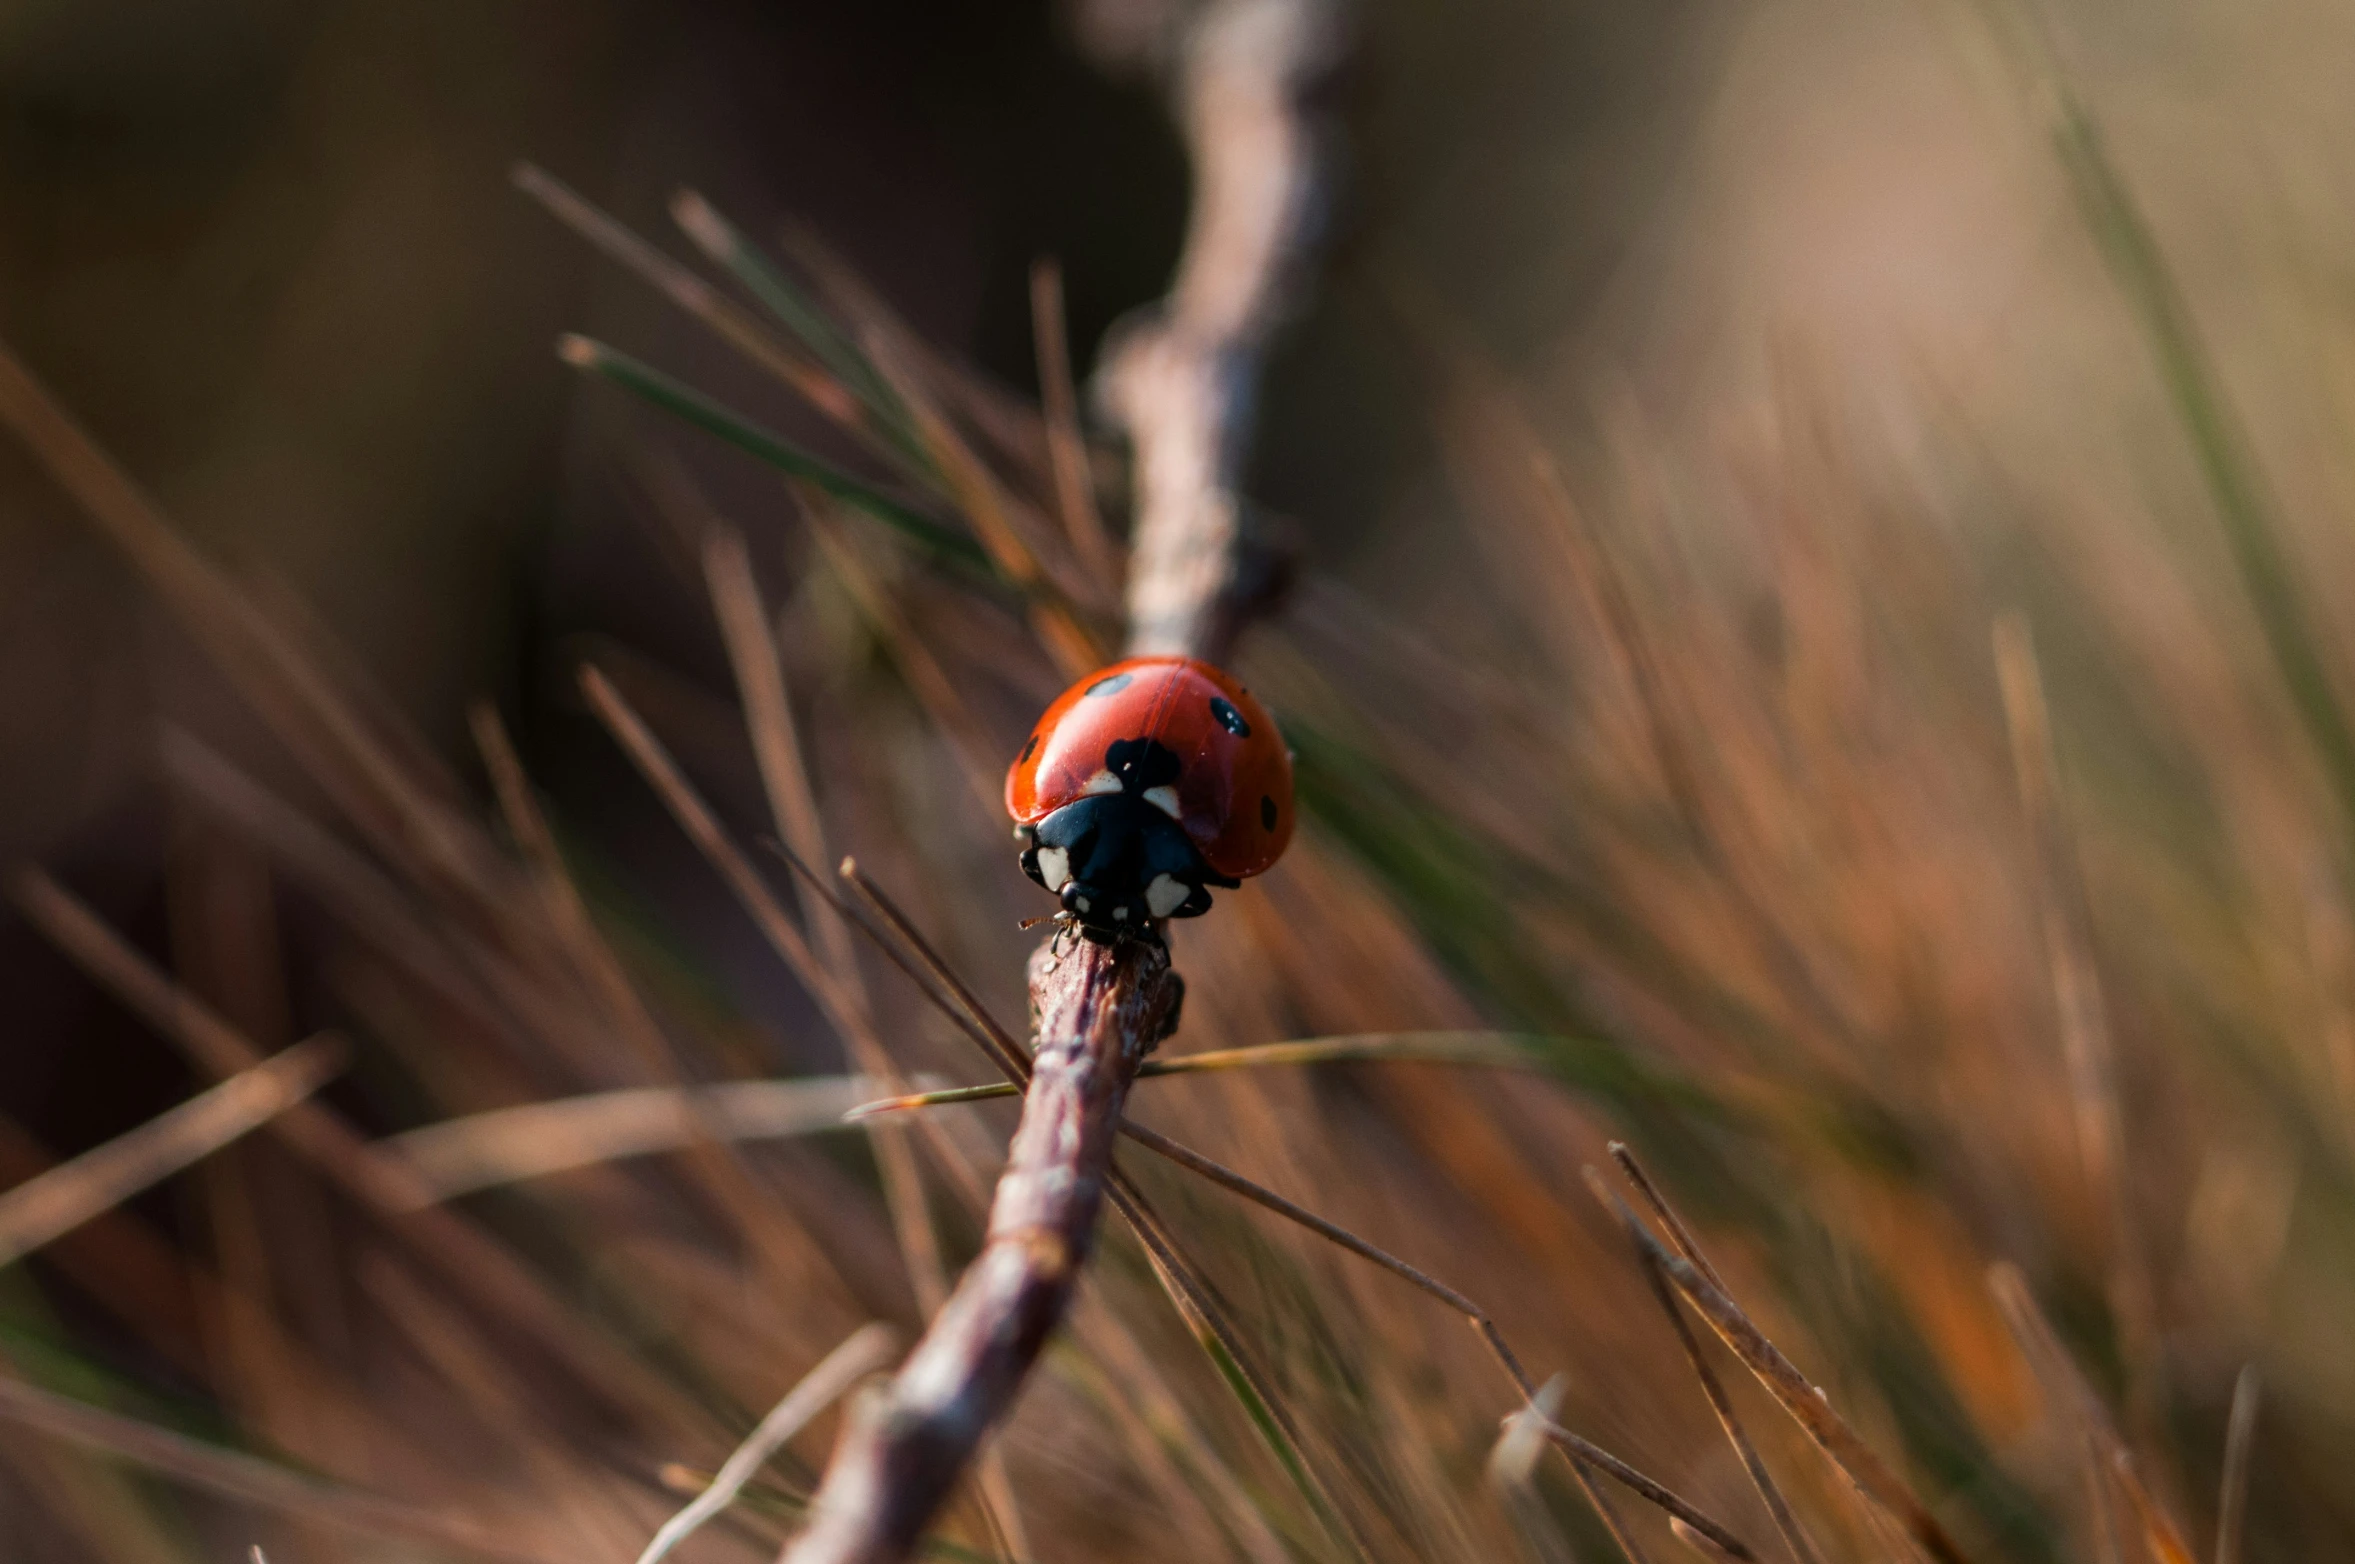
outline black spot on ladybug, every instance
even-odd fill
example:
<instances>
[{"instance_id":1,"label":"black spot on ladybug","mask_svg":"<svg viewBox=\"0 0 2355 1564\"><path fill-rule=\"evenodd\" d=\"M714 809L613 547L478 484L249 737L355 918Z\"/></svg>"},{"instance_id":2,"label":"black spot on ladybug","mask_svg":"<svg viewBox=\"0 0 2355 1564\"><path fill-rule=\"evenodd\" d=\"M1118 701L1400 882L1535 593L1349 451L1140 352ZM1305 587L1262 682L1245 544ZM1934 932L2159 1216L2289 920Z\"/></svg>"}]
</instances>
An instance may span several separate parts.
<instances>
[{"instance_id":1,"label":"black spot on ladybug","mask_svg":"<svg viewBox=\"0 0 2355 1564\"><path fill-rule=\"evenodd\" d=\"M1027 762L1035 752L1039 743L1039 736L1035 731L1027 741L1018 759L1018 763Z\"/></svg>"},{"instance_id":2,"label":"black spot on ladybug","mask_svg":"<svg viewBox=\"0 0 2355 1564\"><path fill-rule=\"evenodd\" d=\"M1259 812L1264 830L1274 830L1277 821L1278 811L1272 796L1263 795Z\"/></svg>"},{"instance_id":3,"label":"black spot on ladybug","mask_svg":"<svg viewBox=\"0 0 2355 1564\"><path fill-rule=\"evenodd\" d=\"M1085 697L1093 697L1111 695L1127 687L1133 680L1133 675L1126 673L1118 673L1097 681L1089 686L1085 692Z\"/></svg>"},{"instance_id":4,"label":"black spot on ladybug","mask_svg":"<svg viewBox=\"0 0 2355 1564\"><path fill-rule=\"evenodd\" d=\"M1212 714L1225 729L1235 736L1247 738L1251 732L1251 727L1238 710L1222 697L1213 696L1209 703Z\"/></svg>"},{"instance_id":5,"label":"black spot on ladybug","mask_svg":"<svg viewBox=\"0 0 2355 1564\"><path fill-rule=\"evenodd\" d=\"M1176 783L1183 766L1177 754L1165 745L1148 738L1115 740L1106 751L1104 767L1120 780L1124 792L1140 793L1157 786Z\"/></svg>"}]
</instances>

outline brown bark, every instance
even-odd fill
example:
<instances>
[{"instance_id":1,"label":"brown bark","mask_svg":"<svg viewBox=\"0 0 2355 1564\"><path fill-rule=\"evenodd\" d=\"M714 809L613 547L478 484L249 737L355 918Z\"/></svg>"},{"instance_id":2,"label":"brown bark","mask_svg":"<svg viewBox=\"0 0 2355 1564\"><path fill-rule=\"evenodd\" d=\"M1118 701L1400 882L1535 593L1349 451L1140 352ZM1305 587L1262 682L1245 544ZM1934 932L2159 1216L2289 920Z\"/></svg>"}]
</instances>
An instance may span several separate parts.
<instances>
[{"instance_id":1,"label":"brown bark","mask_svg":"<svg viewBox=\"0 0 2355 1564\"><path fill-rule=\"evenodd\" d=\"M1179 989L1159 942L1069 945L1051 941L1031 958L1030 982L1037 1023L1033 1072L1020 1123L992 1207L985 1246L889 1387L855 1408L813 1503L810 1526L784 1551L784 1564L863 1564L906 1557L949 1495L978 1444L1007 1413L1036 1357L1061 1319L1091 1244L1125 1097L1139 1064L1165 1030Z\"/></svg>"}]
</instances>

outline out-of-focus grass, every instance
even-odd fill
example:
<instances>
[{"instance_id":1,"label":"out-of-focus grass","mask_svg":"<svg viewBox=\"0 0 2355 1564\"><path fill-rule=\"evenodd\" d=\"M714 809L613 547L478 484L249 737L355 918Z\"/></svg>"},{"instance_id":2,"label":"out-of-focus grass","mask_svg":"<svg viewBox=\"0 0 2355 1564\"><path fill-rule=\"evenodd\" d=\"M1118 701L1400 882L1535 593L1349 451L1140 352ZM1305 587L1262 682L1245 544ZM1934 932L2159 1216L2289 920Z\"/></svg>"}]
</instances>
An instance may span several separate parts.
<instances>
[{"instance_id":1,"label":"out-of-focus grass","mask_svg":"<svg viewBox=\"0 0 2355 1564\"><path fill-rule=\"evenodd\" d=\"M1391 613L1363 634L1317 581L1242 654L1297 750L1306 826L1286 863L1173 935L1190 994L1176 1055L1318 1036L1512 1031L1541 1070L1369 1058L1149 1078L1133 1111L1446 1279L1493 1313L1537 1378L1566 1375L1560 1419L1672 1483L1768 1553L1773 1535L1616 1228L1580 1181L1624 1137L1693 1217L1730 1290L1979 1561L2136 1558L2148 1537L2087 1431L2114 1425L2150 1495L2193 1537L2210 1529L2234 1383L2246 1363L2263 1377L2245 1557L2327 1557L2355 1542L2355 1354L2342 1325L2355 1306L2355 898L2347 881L2345 679L2284 525L2131 192L2069 101L2062 170L2115 268L2193 451L2178 494L2154 458L2148 495L2045 492L1960 419L1926 435L1945 482L1926 484L1794 375L1780 385L1774 433L1722 484L1696 478L1724 453L1621 441L1554 451L1488 365L1438 350L1428 388L1473 615ZM629 1556L676 1501L663 1472L712 1469L759 1409L865 1318L915 1324L915 1296L873 1159L855 1136L739 1141L714 1121L671 1154L591 1164L456 1202L456 1221L525 1264L560 1333L524 1299L437 1270L431 1234L260 1145L173 1187L182 1220L134 1204L59 1240L0 1297L0 1348L25 1378L188 1429L481 1528L524 1556ZM740 1082L833 1047L815 1010L733 1013L670 919L714 880L631 885L544 775L557 840L634 997L616 995L477 785L448 777L335 669L292 663L234 587L166 550L162 585L318 786L297 817L181 747L167 773L210 852L168 870L198 902L238 865L268 876L324 957L301 989L361 1046L360 1085L327 1110L376 1134L589 1092ZM1040 1557L1226 1558L1494 1558L1611 1548L1558 1466L1541 1466L1518 1507L1490 1489L1487 1454L1516 1396L1460 1319L1393 1279L1144 1158L1132 1159L1274 1391L1266 1401L1198 1318L1180 1318L1136 1241L1109 1225L1084 1305L1003 1438L1013 1496ZM1034 610L1111 598L1057 517L1048 438L1035 411L938 356L868 357L899 328L842 278L784 268L701 208L707 248L788 333L778 349L850 394L830 409L927 506L871 528L881 489L717 430L807 482L748 524L826 839L855 851L1002 1018L1018 1014L1027 895L995 821L959 800L977 741L1011 750L1072 648ZM8 1520L58 1558L209 1557L251 1538L302 1560L392 1556L353 1535L143 1483L138 1543L45 1474L71 1457L11 1432ZM1708 1342L1760 1451L1831 1560L1888 1557L1902 1544ZM929 1110L912 1140L948 1259L968 1255L1009 1109L978 1102ZM792 825L760 817L749 744L678 680L644 705L745 843ZM900 1070L965 1082L989 1074L886 962L849 958ZM822 1421L686 1557L767 1554L828 1448ZM2001 623L2049 696L2052 774L2020 764L1995 650ZM2014 1265L2075 1364L2062 1383L2012 1332L1991 1277ZM2145 510L2197 508L2221 524L2238 580ZM189 989L229 1014L258 1013L221 964L176 951ZM973 560L1036 557L1036 590L1018 600L944 561ZM637 369L634 389L714 430L731 411ZM993 1556L990 1530L969 1503L943 1523L942 1557ZM269 972L270 928L231 919L217 934ZM1683 1546L1624 1498L1628 1524L1657 1558ZM813 521L826 539L787 584L784 543ZM130 1289L161 1257L181 1300ZM701 529L691 492L655 525Z\"/></svg>"}]
</instances>

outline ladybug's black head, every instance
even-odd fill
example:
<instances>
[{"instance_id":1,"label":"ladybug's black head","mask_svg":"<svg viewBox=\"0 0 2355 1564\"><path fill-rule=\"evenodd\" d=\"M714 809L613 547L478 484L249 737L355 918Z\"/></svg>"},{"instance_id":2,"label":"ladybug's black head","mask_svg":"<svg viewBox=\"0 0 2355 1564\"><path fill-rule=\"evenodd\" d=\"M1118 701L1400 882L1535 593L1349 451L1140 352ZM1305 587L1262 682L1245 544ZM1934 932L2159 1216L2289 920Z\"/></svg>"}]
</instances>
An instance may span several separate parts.
<instances>
[{"instance_id":1,"label":"ladybug's black head","mask_svg":"<svg viewBox=\"0 0 2355 1564\"><path fill-rule=\"evenodd\" d=\"M1209 886L1239 883L1212 873L1175 816L1175 785L1181 768L1177 754L1150 738L1115 741L1107 750L1104 769L1088 793L1023 830L1022 867L1032 879L1056 895L1085 935L1100 941L1152 936L1155 925L1165 918L1198 916L1210 906Z\"/></svg>"}]
</instances>

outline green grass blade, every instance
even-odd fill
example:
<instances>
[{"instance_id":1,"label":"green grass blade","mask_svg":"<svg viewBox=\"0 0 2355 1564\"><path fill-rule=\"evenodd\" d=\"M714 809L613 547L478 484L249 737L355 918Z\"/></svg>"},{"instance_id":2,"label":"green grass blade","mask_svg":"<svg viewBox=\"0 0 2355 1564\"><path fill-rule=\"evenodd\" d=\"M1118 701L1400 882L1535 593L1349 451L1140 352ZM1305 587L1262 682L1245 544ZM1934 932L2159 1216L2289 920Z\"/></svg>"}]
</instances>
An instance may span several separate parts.
<instances>
[{"instance_id":1,"label":"green grass blade","mask_svg":"<svg viewBox=\"0 0 2355 1564\"><path fill-rule=\"evenodd\" d=\"M640 399L887 524L933 552L961 566L994 576L994 568L977 541L917 512L642 361L582 336L568 335L560 339L559 353L568 364L606 379Z\"/></svg>"},{"instance_id":2,"label":"green grass blade","mask_svg":"<svg viewBox=\"0 0 2355 1564\"><path fill-rule=\"evenodd\" d=\"M2275 665L2346 809L2355 814L2355 739L2300 597L2272 498L2165 254L2102 141L2098 125L2045 51L2039 51L2047 83L2059 106L2054 140L2076 204L2151 347L2167 392L2224 527L2227 543Z\"/></svg>"},{"instance_id":3,"label":"green grass blade","mask_svg":"<svg viewBox=\"0 0 2355 1564\"><path fill-rule=\"evenodd\" d=\"M682 191L672 205L673 216L682 230L716 264L726 270L876 416L879 423L929 470L930 464L914 437L905 406L883 377L816 301L696 191Z\"/></svg>"}]
</instances>

